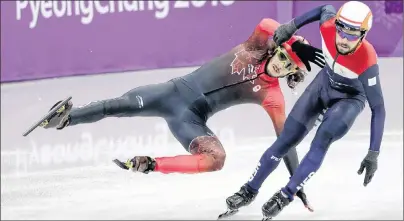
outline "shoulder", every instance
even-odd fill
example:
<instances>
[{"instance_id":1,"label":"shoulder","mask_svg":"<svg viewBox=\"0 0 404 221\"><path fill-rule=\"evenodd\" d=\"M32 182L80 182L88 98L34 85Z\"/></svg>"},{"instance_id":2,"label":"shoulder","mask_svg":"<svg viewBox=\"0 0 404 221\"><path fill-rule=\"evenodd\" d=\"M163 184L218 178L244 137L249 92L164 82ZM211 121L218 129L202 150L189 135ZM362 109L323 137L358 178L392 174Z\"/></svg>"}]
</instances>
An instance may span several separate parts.
<instances>
[{"instance_id":1,"label":"shoulder","mask_svg":"<svg viewBox=\"0 0 404 221\"><path fill-rule=\"evenodd\" d=\"M369 67L377 63L377 57L378 57L375 49L371 43L369 43L365 38L362 43L361 47L359 51L361 52L360 56L362 56L366 57L367 62L367 66Z\"/></svg>"},{"instance_id":2,"label":"shoulder","mask_svg":"<svg viewBox=\"0 0 404 221\"><path fill-rule=\"evenodd\" d=\"M263 18L255 28L254 31L247 40L247 41L243 43L248 47L246 48L248 48L256 50L264 50L268 49L268 45L267 44L270 37L272 37L279 24L278 22L272 19L268 18Z\"/></svg>"},{"instance_id":3,"label":"shoulder","mask_svg":"<svg viewBox=\"0 0 404 221\"><path fill-rule=\"evenodd\" d=\"M358 50L354 55L354 60L357 61L358 68L358 72L361 74L363 73L372 67L377 66L378 58L376 51L371 43L370 43L365 39L364 39Z\"/></svg>"},{"instance_id":4,"label":"shoulder","mask_svg":"<svg viewBox=\"0 0 404 221\"><path fill-rule=\"evenodd\" d=\"M320 27L320 32L322 39L326 42L323 42L330 45L327 45L333 47L333 44L335 44L336 29L335 22L335 18L333 18L323 23Z\"/></svg>"},{"instance_id":5,"label":"shoulder","mask_svg":"<svg viewBox=\"0 0 404 221\"><path fill-rule=\"evenodd\" d=\"M262 32L264 32L269 35L273 35L273 34L278 27L280 26L279 22L276 21L270 18L263 18L258 25L258 29Z\"/></svg>"},{"instance_id":6,"label":"shoulder","mask_svg":"<svg viewBox=\"0 0 404 221\"><path fill-rule=\"evenodd\" d=\"M325 21L320 25L320 29L323 35L323 32L330 32L335 31L336 27L335 26L335 17L333 17Z\"/></svg>"}]
</instances>

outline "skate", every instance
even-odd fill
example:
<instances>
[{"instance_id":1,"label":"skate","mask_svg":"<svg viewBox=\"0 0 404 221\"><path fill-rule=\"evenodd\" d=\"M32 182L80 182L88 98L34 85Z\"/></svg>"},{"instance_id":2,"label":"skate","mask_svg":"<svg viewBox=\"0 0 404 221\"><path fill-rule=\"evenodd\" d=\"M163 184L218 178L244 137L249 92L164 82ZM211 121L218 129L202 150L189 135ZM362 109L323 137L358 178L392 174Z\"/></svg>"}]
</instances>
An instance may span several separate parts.
<instances>
[{"instance_id":1,"label":"skate","mask_svg":"<svg viewBox=\"0 0 404 221\"><path fill-rule=\"evenodd\" d=\"M73 105L71 101L68 101L67 103L62 106L54 113L42 122L39 126L40 126L46 129L55 128L59 130L62 129L68 125L69 121L69 113L71 110ZM51 111L63 101L59 101L51 107L49 111Z\"/></svg>"},{"instance_id":2,"label":"skate","mask_svg":"<svg viewBox=\"0 0 404 221\"><path fill-rule=\"evenodd\" d=\"M59 102L58 102L50 109L46 115L45 115L38 121L34 124L27 130L23 133L24 137L28 135L33 131L39 126L46 128L57 127L58 129L62 129L64 127L68 124L68 119L64 121L60 120L64 118L63 117L67 116L72 107L72 103L69 101L73 98L71 96Z\"/></svg>"},{"instance_id":3,"label":"skate","mask_svg":"<svg viewBox=\"0 0 404 221\"><path fill-rule=\"evenodd\" d=\"M125 162L123 162L117 159L116 158L113 162L121 168L126 170L130 170L134 172L140 172L146 174L147 174L151 171L155 171L154 170L156 164L155 160L150 157L146 156L135 156L134 158L130 159L129 159Z\"/></svg>"},{"instance_id":4,"label":"skate","mask_svg":"<svg viewBox=\"0 0 404 221\"><path fill-rule=\"evenodd\" d=\"M279 191L273 195L263 206L262 209L263 217L262 221L265 221L270 220L274 217L278 215L283 209L283 208L287 206L292 201L281 191Z\"/></svg>"},{"instance_id":5,"label":"skate","mask_svg":"<svg viewBox=\"0 0 404 221\"><path fill-rule=\"evenodd\" d=\"M221 219L227 218L237 213L241 207L246 206L248 206L254 200L258 193L254 193L248 190L246 186L242 186L239 191L226 199L226 203L228 208L226 212L223 213L218 216L218 220Z\"/></svg>"}]
</instances>

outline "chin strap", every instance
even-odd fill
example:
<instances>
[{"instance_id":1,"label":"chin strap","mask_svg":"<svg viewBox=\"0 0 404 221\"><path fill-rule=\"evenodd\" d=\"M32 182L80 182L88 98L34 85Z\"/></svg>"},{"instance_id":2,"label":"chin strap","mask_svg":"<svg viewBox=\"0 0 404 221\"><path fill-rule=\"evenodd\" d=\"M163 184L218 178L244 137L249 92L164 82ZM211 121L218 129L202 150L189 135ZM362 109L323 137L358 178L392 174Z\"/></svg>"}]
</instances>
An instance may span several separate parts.
<instances>
[{"instance_id":1,"label":"chin strap","mask_svg":"<svg viewBox=\"0 0 404 221\"><path fill-rule=\"evenodd\" d=\"M363 35L360 39L360 40L355 48L356 49L354 49L350 52L347 54L352 54L358 50L362 45L364 39L366 35L366 33L364 34Z\"/></svg>"}]
</instances>

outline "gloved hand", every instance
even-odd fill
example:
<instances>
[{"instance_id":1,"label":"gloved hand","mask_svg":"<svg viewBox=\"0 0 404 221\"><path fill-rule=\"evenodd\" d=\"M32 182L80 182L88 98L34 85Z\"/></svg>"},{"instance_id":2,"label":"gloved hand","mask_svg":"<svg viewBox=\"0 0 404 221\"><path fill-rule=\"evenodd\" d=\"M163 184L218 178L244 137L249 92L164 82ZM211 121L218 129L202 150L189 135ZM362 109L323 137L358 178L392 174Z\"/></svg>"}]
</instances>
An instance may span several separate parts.
<instances>
[{"instance_id":1,"label":"gloved hand","mask_svg":"<svg viewBox=\"0 0 404 221\"><path fill-rule=\"evenodd\" d=\"M311 67L309 61L312 62L321 68L325 67L325 61L324 56L322 52L322 50L307 44L305 44L299 41L297 41L292 44L292 51L294 51L302 61L305 65L307 69L310 73Z\"/></svg>"},{"instance_id":2,"label":"gloved hand","mask_svg":"<svg viewBox=\"0 0 404 221\"><path fill-rule=\"evenodd\" d=\"M297 85L298 83L303 82L305 78L305 74L304 74L301 72L297 72L293 74L287 76L287 84L289 88L294 89Z\"/></svg>"},{"instance_id":3,"label":"gloved hand","mask_svg":"<svg viewBox=\"0 0 404 221\"><path fill-rule=\"evenodd\" d=\"M364 186L367 186L371 181L377 169L377 161L379 153L379 152L369 150L369 152L361 163L358 173L360 175L362 174L365 168L366 168L366 171L364 181Z\"/></svg>"},{"instance_id":4,"label":"gloved hand","mask_svg":"<svg viewBox=\"0 0 404 221\"><path fill-rule=\"evenodd\" d=\"M297 30L297 28L294 22L294 20L292 20L289 22L281 25L275 30L273 38L274 42L279 46L283 43L290 39Z\"/></svg>"},{"instance_id":5,"label":"gloved hand","mask_svg":"<svg viewBox=\"0 0 404 221\"><path fill-rule=\"evenodd\" d=\"M310 204L309 203L307 199L306 195L301 188L296 194L296 196L300 198L306 208L311 212L313 212L314 211Z\"/></svg>"}]
</instances>

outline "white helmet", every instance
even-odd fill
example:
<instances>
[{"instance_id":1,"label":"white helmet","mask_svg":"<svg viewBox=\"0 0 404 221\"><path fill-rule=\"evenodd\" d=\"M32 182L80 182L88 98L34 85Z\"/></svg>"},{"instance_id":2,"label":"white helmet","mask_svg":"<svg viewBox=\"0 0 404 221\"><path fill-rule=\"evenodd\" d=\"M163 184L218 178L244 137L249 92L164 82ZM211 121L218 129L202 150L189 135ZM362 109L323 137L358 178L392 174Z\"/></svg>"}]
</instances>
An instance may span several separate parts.
<instances>
[{"instance_id":1,"label":"white helmet","mask_svg":"<svg viewBox=\"0 0 404 221\"><path fill-rule=\"evenodd\" d=\"M372 27L373 17L371 9L365 4L361 2L357 1L351 1L344 3L339 10L336 15L336 22L340 23L340 25L343 25L351 29L358 30L365 32L369 31Z\"/></svg>"}]
</instances>

